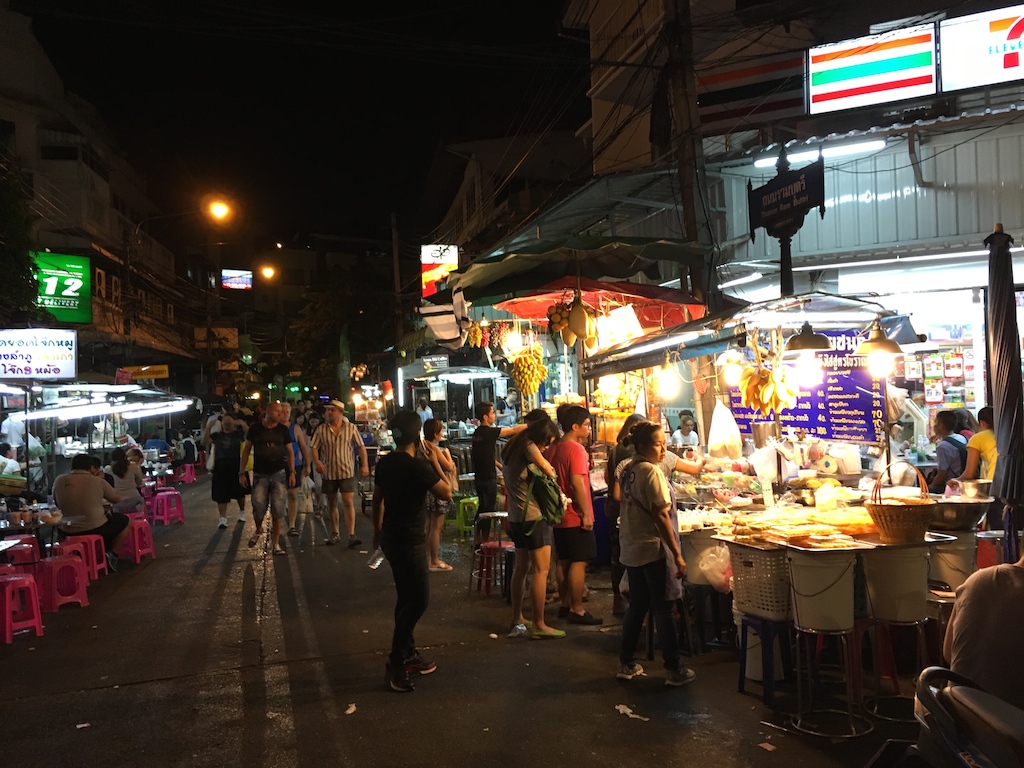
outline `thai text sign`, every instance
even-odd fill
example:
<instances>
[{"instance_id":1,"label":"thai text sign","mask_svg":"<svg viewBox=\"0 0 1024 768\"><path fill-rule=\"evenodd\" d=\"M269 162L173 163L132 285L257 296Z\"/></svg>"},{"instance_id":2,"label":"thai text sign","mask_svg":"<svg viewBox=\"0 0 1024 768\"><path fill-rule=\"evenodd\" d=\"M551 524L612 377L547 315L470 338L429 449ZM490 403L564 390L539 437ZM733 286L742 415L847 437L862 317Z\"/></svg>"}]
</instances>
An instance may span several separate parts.
<instances>
[{"instance_id":1,"label":"thai text sign","mask_svg":"<svg viewBox=\"0 0 1024 768\"><path fill-rule=\"evenodd\" d=\"M770 230L774 226L792 219L799 223L807 212L817 206L823 210L825 193L824 176L824 160L820 159L799 170L791 170L780 174L757 189L748 189L748 205L751 234L760 226Z\"/></svg>"},{"instance_id":2,"label":"thai text sign","mask_svg":"<svg viewBox=\"0 0 1024 768\"><path fill-rule=\"evenodd\" d=\"M149 365L147 366L127 366L120 370L124 370L130 373L132 380L145 380L163 378L169 378L169 369L168 365Z\"/></svg>"},{"instance_id":3,"label":"thai text sign","mask_svg":"<svg viewBox=\"0 0 1024 768\"><path fill-rule=\"evenodd\" d=\"M867 357L827 352L816 356L824 371L821 385L800 391L796 408L782 411L779 419L783 428L789 427L805 430L808 435L827 440L866 444L880 443L885 433L885 414L884 380L873 378L867 369ZM733 387L730 391L731 407L740 431L747 434L751 433L751 422L763 418L751 409L743 406L739 390Z\"/></svg>"},{"instance_id":4,"label":"thai text sign","mask_svg":"<svg viewBox=\"0 0 1024 768\"><path fill-rule=\"evenodd\" d=\"M810 48L808 59L809 113L817 114L891 102L935 94L937 89L936 74L936 46L934 24L924 24L852 40Z\"/></svg>"},{"instance_id":5,"label":"thai text sign","mask_svg":"<svg viewBox=\"0 0 1024 768\"><path fill-rule=\"evenodd\" d=\"M92 323L91 271L89 257L42 252L32 252L38 284L38 305L48 310L57 321L64 323Z\"/></svg>"},{"instance_id":6,"label":"thai text sign","mask_svg":"<svg viewBox=\"0 0 1024 768\"><path fill-rule=\"evenodd\" d=\"M73 380L77 374L77 332L73 330L53 329L0 329L0 379L7 380L31 379L40 380Z\"/></svg>"},{"instance_id":7,"label":"thai text sign","mask_svg":"<svg viewBox=\"0 0 1024 768\"><path fill-rule=\"evenodd\" d=\"M941 68L941 82L943 91L952 91L1024 79L1024 21L1024 6L1016 6L947 20L940 22Z\"/></svg>"}]
</instances>

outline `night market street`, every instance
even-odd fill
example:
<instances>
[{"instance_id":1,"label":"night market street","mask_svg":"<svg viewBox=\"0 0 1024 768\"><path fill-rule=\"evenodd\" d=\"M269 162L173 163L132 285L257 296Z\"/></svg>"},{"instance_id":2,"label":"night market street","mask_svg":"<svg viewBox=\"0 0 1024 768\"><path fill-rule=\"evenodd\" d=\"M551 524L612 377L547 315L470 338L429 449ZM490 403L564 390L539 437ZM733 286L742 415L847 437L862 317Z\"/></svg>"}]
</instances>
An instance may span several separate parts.
<instances>
[{"instance_id":1,"label":"night market street","mask_svg":"<svg viewBox=\"0 0 1024 768\"><path fill-rule=\"evenodd\" d=\"M394 596L389 569L369 570L367 548L324 547L322 521L306 520L300 540L283 538L289 554L279 557L246 546L253 522L218 530L206 476L184 491L188 524L154 528L157 558L136 566L122 560L120 569L89 587L90 607L64 606L58 614L44 614L45 636L23 636L0 650L4 695L1 707L4 764L60 766L471 766L507 764L621 766L864 766L886 738L913 738L913 726L877 726L873 734L849 743L787 734L760 721L783 722L754 696L737 694L735 654L722 649L689 660L699 677L690 687L665 689L659 661L645 663L651 676L627 682L614 679L619 626L599 629L569 627L568 640L553 642L506 639L508 612L500 596L466 595L468 546L456 543L449 525L442 551L456 571L431 575L432 604L416 635L425 654L439 665L435 674L417 679L414 694L397 694L385 689L383 674ZM593 589L590 610L611 619L609 591ZM369 519L360 515L357 532L368 541ZM615 709L621 703L646 720L631 719ZM607 582L606 572L588 576L594 588Z\"/></svg>"}]
</instances>

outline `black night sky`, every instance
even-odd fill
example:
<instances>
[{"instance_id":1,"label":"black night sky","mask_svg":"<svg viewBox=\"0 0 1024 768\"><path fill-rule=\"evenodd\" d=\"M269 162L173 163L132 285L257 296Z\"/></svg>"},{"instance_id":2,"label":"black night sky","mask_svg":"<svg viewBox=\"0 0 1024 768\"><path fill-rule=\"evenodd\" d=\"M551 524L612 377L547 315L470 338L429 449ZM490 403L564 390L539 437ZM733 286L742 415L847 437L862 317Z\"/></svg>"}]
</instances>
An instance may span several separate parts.
<instances>
[{"instance_id":1,"label":"black night sky","mask_svg":"<svg viewBox=\"0 0 1024 768\"><path fill-rule=\"evenodd\" d=\"M358 3L347 0L290 3L244 0L185 2L122 0L11 0L12 9L32 17L35 34L70 90L95 105L137 168L148 178L152 197L166 211L186 209L199 194L219 189L235 196L251 221L271 238L287 240L313 231L387 238L391 209L407 224L402 237L414 240L423 233L408 231L432 156L440 143L497 137L554 126L576 128L586 119L586 45L559 34L560 3L550 0L432 0L425 2Z\"/></svg>"}]
</instances>

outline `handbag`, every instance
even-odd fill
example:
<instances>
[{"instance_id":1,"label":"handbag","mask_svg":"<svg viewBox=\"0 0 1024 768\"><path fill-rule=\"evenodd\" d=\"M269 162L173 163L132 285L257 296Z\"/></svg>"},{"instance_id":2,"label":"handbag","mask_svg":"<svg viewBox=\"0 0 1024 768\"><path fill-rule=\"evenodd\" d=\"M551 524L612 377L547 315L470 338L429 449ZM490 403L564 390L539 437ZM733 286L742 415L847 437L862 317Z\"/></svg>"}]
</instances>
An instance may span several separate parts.
<instances>
[{"instance_id":1,"label":"handbag","mask_svg":"<svg viewBox=\"0 0 1024 768\"><path fill-rule=\"evenodd\" d=\"M206 469L211 472L214 470L216 460L215 453L215 445L211 442L208 452L206 462Z\"/></svg>"}]
</instances>

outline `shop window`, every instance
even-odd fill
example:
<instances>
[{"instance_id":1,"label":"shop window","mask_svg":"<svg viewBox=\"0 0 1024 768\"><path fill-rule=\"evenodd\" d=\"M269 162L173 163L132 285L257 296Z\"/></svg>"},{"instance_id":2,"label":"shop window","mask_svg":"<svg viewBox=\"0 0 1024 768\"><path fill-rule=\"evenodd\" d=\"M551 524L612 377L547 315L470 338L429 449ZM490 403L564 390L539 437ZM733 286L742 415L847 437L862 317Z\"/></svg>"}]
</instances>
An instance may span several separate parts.
<instances>
[{"instance_id":1,"label":"shop window","mask_svg":"<svg viewBox=\"0 0 1024 768\"><path fill-rule=\"evenodd\" d=\"M95 268L93 290L94 294L103 298L106 298L107 293L106 288L106 275L105 271L99 268Z\"/></svg>"},{"instance_id":2,"label":"shop window","mask_svg":"<svg viewBox=\"0 0 1024 768\"><path fill-rule=\"evenodd\" d=\"M109 180L109 170L107 165L95 152L91 147L85 146L82 149L82 158L85 165L95 172L101 178L105 180Z\"/></svg>"},{"instance_id":3,"label":"shop window","mask_svg":"<svg viewBox=\"0 0 1024 768\"><path fill-rule=\"evenodd\" d=\"M59 146L49 145L40 147L41 157L42 160L66 160L77 161L79 157L77 146Z\"/></svg>"}]
</instances>

